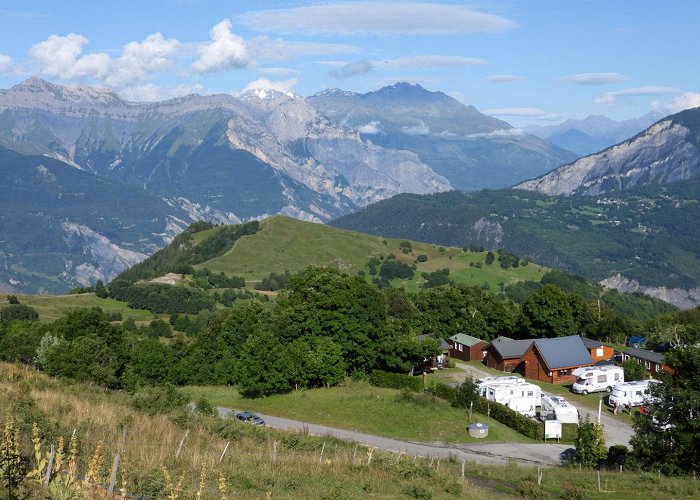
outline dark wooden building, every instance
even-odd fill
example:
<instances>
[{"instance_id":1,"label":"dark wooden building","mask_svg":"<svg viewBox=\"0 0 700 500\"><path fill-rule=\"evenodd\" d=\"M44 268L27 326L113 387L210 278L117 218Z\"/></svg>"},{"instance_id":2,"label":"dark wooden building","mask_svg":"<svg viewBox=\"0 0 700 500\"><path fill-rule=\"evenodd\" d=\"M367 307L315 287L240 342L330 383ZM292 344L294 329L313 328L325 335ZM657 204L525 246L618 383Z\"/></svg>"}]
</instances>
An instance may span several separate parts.
<instances>
[{"instance_id":1,"label":"dark wooden building","mask_svg":"<svg viewBox=\"0 0 700 500\"><path fill-rule=\"evenodd\" d=\"M449 337L450 350L449 353L451 357L467 361L479 361L483 360L486 354L486 349L488 343L475 337L461 333Z\"/></svg>"},{"instance_id":2,"label":"dark wooden building","mask_svg":"<svg viewBox=\"0 0 700 500\"><path fill-rule=\"evenodd\" d=\"M621 354L623 361L634 360L643 365L648 373L653 377L657 377L662 372L672 373L673 371L669 366L664 363L664 354L654 352L637 348L629 348Z\"/></svg>"},{"instance_id":3,"label":"dark wooden building","mask_svg":"<svg viewBox=\"0 0 700 500\"><path fill-rule=\"evenodd\" d=\"M596 362L607 360L611 360L614 355L614 351L613 347L591 339L585 337L581 337L582 340L585 346L588 350L595 363Z\"/></svg>"},{"instance_id":4,"label":"dark wooden building","mask_svg":"<svg viewBox=\"0 0 700 500\"><path fill-rule=\"evenodd\" d=\"M522 357L523 365L523 373L526 378L533 379L554 384L560 384L574 382L577 378L571 374L577 368L594 365L594 361L579 335L546 339L537 339L533 341Z\"/></svg>"},{"instance_id":5,"label":"dark wooden building","mask_svg":"<svg viewBox=\"0 0 700 500\"><path fill-rule=\"evenodd\" d=\"M520 371L518 369L521 364L523 354L529 348L533 341L532 339L524 340L509 340L504 339L500 340L496 339L487 347L486 364L490 368L506 372Z\"/></svg>"}]
</instances>

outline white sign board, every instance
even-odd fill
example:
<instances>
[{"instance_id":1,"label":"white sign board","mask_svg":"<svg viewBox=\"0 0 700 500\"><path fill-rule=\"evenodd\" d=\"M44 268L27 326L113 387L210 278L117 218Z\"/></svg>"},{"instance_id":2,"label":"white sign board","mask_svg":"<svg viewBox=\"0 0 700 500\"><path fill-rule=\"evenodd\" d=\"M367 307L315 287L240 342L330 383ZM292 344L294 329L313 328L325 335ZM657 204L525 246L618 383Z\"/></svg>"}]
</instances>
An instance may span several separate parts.
<instances>
[{"instance_id":1,"label":"white sign board","mask_svg":"<svg viewBox=\"0 0 700 500\"><path fill-rule=\"evenodd\" d=\"M545 439L561 439L562 435L562 425L560 421L556 420L544 420L544 429Z\"/></svg>"}]
</instances>

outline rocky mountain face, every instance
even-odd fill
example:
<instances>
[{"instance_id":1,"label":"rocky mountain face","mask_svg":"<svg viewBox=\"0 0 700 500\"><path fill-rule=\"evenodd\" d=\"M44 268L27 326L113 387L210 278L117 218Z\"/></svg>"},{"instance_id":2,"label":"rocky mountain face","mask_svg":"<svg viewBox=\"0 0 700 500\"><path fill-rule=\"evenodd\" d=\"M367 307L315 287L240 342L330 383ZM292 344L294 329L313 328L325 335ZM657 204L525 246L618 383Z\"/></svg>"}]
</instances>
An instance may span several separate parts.
<instances>
[{"instance_id":1,"label":"rocky mountain face","mask_svg":"<svg viewBox=\"0 0 700 500\"><path fill-rule=\"evenodd\" d=\"M557 146L582 156L601 151L634 136L663 117L659 112L650 112L638 118L620 121L616 121L601 115L591 115L581 120L569 120L557 125L525 127L526 131Z\"/></svg>"},{"instance_id":2,"label":"rocky mountain face","mask_svg":"<svg viewBox=\"0 0 700 500\"><path fill-rule=\"evenodd\" d=\"M306 99L319 113L337 123L342 124L358 132L362 138L380 147L412 151L436 172L448 179L455 188L468 191L484 188L497 188L512 185L514 179L524 179L544 173L575 158L575 154L553 145L495 118L487 116L441 92L431 92L418 85L399 83L364 95L335 89L320 92Z\"/></svg>"},{"instance_id":3,"label":"rocky mountain face","mask_svg":"<svg viewBox=\"0 0 700 500\"><path fill-rule=\"evenodd\" d=\"M222 223L236 222L226 214L213 211L205 213L200 208L176 199L163 199L143 190L99 177L52 158L38 155L23 155L0 147L0 177L2 181L2 195L0 199L0 289L16 292L58 292L73 287L93 284L99 279L107 281L169 242L191 222L204 218Z\"/></svg>"},{"instance_id":4,"label":"rocky mountain face","mask_svg":"<svg viewBox=\"0 0 700 500\"><path fill-rule=\"evenodd\" d=\"M451 189L450 183L434 172L413 153L382 148L363 141L356 132L332 122L318 114L303 98L272 91L252 92L240 99L229 95L191 96L151 104L127 102L107 91L83 87L67 88L33 78L0 94L0 139L5 146L22 152L49 155L92 173L232 214L242 219L280 213L310 220L323 221L363 205L402 192L429 193Z\"/></svg>"},{"instance_id":5,"label":"rocky mountain face","mask_svg":"<svg viewBox=\"0 0 700 500\"><path fill-rule=\"evenodd\" d=\"M633 189L649 185L656 185L685 180L700 176L700 108L695 108L664 118L632 138L598 153L581 158L538 178L518 184L514 188L536 191L551 195L596 195Z\"/></svg>"}]
</instances>

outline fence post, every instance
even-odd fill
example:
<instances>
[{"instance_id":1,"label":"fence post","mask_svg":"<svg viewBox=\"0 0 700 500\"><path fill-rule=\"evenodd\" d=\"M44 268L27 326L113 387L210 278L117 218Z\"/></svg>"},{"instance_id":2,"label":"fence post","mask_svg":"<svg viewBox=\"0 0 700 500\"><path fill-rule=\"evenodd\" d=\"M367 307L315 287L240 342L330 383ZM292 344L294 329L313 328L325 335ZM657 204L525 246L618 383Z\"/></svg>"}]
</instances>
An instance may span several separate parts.
<instances>
[{"instance_id":1,"label":"fence post","mask_svg":"<svg viewBox=\"0 0 700 500\"><path fill-rule=\"evenodd\" d=\"M114 497L114 491L116 483L118 470L120 465L120 455L118 452L114 457L113 467L112 468L109 485L107 493L107 499L112 500Z\"/></svg>"},{"instance_id":2,"label":"fence post","mask_svg":"<svg viewBox=\"0 0 700 500\"><path fill-rule=\"evenodd\" d=\"M461 478L463 482L465 478L465 463L466 462L462 461L461 466Z\"/></svg>"},{"instance_id":3,"label":"fence post","mask_svg":"<svg viewBox=\"0 0 700 500\"><path fill-rule=\"evenodd\" d=\"M273 463L277 462L276 461L277 451L277 442L275 441L273 441Z\"/></svg>"},{"instance_id":4,"label":"fence post","mask_svg":"<svg viewBox=\"0 0 700 500\"><path fill-rule=\"evenodd\" d=\"M183 447L185 440L189 433L189 428L185 433L180 441L176 454L176 458L178 458L181 451Z\"/></svg>"},{"instance_id":5,"label":"fence post","mask_svg":"<svg viewBox=\"0 0 700 500\"><path fill-rule=\"evenodd\" d=\"M221 463L227 450L230 444L230 442L229 440L226 444L224 449L220 457L220 461Z\"/></svg>"},{"instance_id":6,"label":"fence post","mask_svg":"<svg viewBox=\"0 0 700 500\"><path fill-rule=\"evenodd\" d=\"M50 480L55 458L55 447L52 443L51 448L51 450L50 457L45 475L43 485L44 487L48 487Z\"/></svg>"},{"instance_id":7,"label":"fence post","mask_svg":"<svg viewBox=\"0 0 700 500\"><path fill-rule=\"evenodd\" d=\"M368 458L367 465L370 465L372 459L372 455L374 450L374 447L370 447L368 453Z\"/></svg>"},{"instance_id":8,"label":"fence post","mask_svg":"<svg viewBox=\"0 0 700 500\"><path fill-rule=\"evenodd\" d=\"M320 454L319 460L319 464L323 463L322 462L324 452L326 444L326 443L324 440Z\"/></svg>"}]
</instances>

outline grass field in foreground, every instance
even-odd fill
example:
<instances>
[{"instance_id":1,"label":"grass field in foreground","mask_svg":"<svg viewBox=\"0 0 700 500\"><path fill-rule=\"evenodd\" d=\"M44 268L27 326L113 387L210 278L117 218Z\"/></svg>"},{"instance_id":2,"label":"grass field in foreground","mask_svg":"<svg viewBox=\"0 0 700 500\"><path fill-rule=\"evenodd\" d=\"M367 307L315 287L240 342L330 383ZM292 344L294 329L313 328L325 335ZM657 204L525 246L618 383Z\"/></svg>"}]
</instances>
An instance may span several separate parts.
<instances>
[{"instance_id":1,"label":"grass field in foreground","mask_svg":"<svg viewBox=\"0 0 700 500\"><path fill-rule=\"evenodd\" d=\"M431 399L423 403L402 399L400 391L374 387L365 382L348 380L343 386L299 391L257 399L243 399L235 389L227 387L201 387L189 386L184 389L195 401L203 396L214 405L243 410L249 410L272 415L399 439L426 442L438 441L445 442L534 442L515 431L485 416L475 414L473 420L489 424L489 436L484 439L469 438L466 428L469 422L465 411L453 408L445 401Z\"/></svg>"},{"instance_id":2,"label":"grass field in foreground","mask_svg":"<svg viewBox=\"0 0 700 500\"><path fill-rule=\"evenodd\" d=\"M39 314L40 320L49 322L55 320L68 310L82 308L99 307L106 312L121 312L124 320L131 317L136 321L144 321L153 319L154 315L151 311L130 309L127 304L113 299L96 297L94 293L84 293L86 294L63 295L18 295L17 297L21 304L27 305L35 309Z\"/></svg>"}]
</instances>

